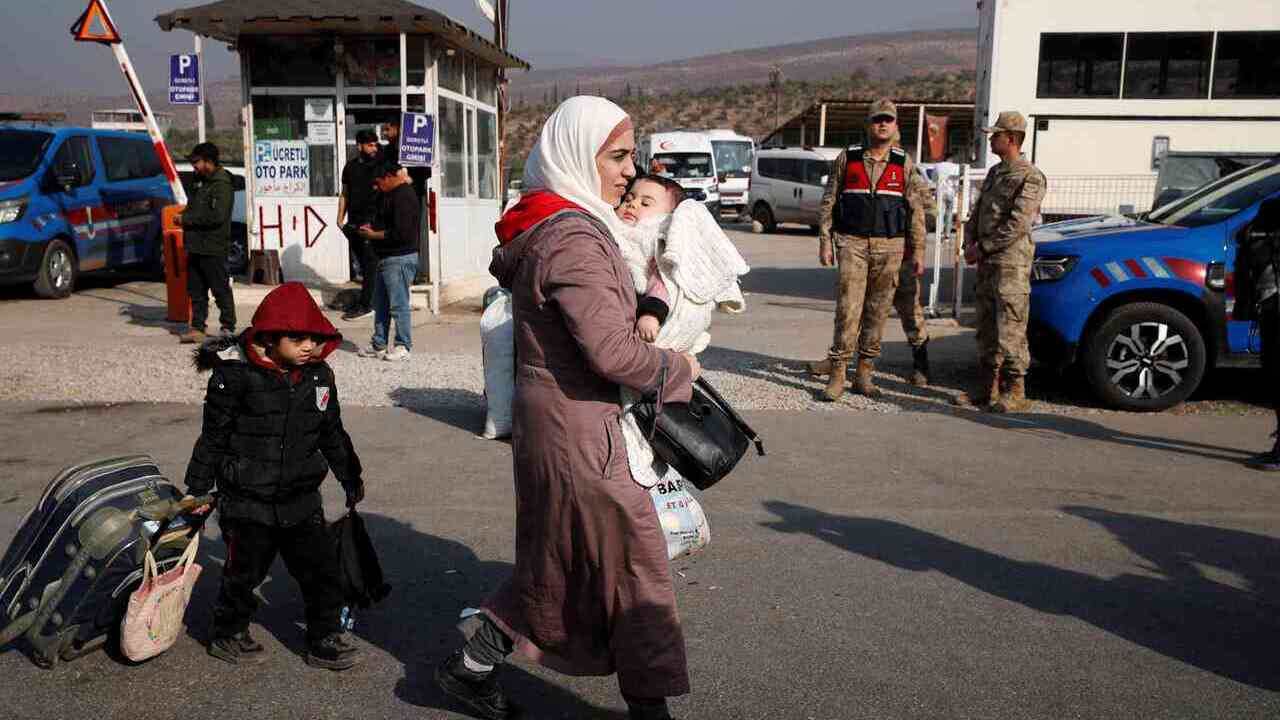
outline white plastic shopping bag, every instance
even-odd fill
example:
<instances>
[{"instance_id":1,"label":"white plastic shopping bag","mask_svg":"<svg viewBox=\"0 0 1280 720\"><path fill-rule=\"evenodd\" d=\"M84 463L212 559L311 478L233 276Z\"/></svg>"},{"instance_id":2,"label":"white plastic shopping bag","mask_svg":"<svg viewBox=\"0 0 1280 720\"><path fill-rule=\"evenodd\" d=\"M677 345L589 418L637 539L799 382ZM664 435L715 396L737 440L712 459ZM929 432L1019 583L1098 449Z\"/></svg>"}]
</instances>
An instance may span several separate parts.
<instances>
[{"instance_id":1,"label":"white plastic shopping bag","mask_svg":"<svg viewBox=\"0 0 1280 720\"><path fill-rule=\"evenodd\" d=\"M700 504L691 492L684 487L684 480L671 478L675 473L670 474L648 489L660 522L666 536L668 558L673 559L694 553L707 545L710 540L710 528Z\"/></svg>"},{"instance_id":2,"label":"white plastic shopping bag","mask_svg":"<svg viewBox=\"0 0 1280 720\"><path fill-rule=\"evenodd\" d=\"M141 661L162 653L174 644L184 626L184 616L193 588L202 568L194 562L199 542L198 533L191 541L175 566L163 574L158 574L155 558L149 549L145 555L142 585L130 596L126 613L121 622L121 650L123 655L133 661Z\"/></svg>"},{"instance_id":3,"label":"white plastic shopping bag","mask_svg":"<svg viewBox=\"0 0 1280 720\"><path fill-rule=\"evenodd\" d=\"M513 318L510 293L495 286L485 293L485 309L480 320L487 412L483 434L483 438L492 439L510 437L512 430L512 406L515 389L515 351L513 327Z\"/></svg>"}]
</instances>

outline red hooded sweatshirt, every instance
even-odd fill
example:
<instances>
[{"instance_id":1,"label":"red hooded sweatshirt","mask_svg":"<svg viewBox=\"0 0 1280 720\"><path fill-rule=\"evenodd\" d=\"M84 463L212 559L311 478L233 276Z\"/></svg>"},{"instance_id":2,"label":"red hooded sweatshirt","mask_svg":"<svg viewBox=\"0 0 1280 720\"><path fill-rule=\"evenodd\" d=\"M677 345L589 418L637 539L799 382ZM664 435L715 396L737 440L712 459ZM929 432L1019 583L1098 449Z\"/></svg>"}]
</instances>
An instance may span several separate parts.
<instances>
[{"instance_id":1,"label":"red hooded sweatshirt","mask_svg":"<svg viewBox=\"0 0 1280 720\"><path fill-rule=\"evenodd\" d=\"M256 351L254 339L258 332L303 332L328 338L315 359L323 360L341 345L342 336L324 315L304 285L297 282L288 282L277 287L265 296L252 318L251 325L244 333L243 344L247 355L252 362L267 369L282 370L273 362Z\"/></svg>"}]
</instances>

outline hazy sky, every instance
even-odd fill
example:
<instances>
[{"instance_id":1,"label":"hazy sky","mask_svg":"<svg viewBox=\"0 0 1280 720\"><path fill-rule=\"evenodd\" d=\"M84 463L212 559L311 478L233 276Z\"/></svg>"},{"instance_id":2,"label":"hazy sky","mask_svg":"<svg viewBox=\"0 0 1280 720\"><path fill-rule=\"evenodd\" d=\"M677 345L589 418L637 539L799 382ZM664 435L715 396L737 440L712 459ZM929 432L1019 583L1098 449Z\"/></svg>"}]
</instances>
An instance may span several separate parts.
<instances>
[{"instance_id":1,"label":"hazy sky","mask_svg":"<svg viewBox=\"0 0 1280 720\"><path fill-rule=\"evenodd\" d=\"M622 2L615 0L510 0L512 50L539 69L597 64L645 64L713 53L870 32L976 26L975 0L665 0ZM74 43L67 31L89 0L0 0L5 6L0 32L0 93L41 94L82 93L116 95L126 92L109 50L96 44ZM154 89L167 83L167 54L191 51L192 35L185 31L165 33L152 21L155 15L180 7L201 4L195 0L110 0L108 5L144 84ZM434 8L489 37L492 32L472 0L435 0L418 4ZM206 79L223 79L237 71L235 58L222 44L205 42Z\"/></svg>"}]
</instances>

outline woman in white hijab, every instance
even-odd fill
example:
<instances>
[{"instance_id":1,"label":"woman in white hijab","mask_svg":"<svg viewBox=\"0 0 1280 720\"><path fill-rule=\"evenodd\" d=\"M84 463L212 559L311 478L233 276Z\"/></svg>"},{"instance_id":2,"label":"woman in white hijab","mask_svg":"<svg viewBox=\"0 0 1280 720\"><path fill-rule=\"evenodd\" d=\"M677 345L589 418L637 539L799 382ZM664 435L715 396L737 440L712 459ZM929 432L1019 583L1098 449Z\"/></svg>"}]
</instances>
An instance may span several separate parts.
<instances>
[{"instance_id":1,"label":"woman in white hijab","mask_svg":"<svg viewBox=\"0 0 1280 720\"><path fill-rule=\"evenodd\" d=\"M662 393L667 402L688 402L699 367L693 356L660 349L642 341L635 331L637 293L611 233L619 224L613 211L634 174L634 132L630 119L614 104L600 97L571 97L547 119L525 170L526 195L496 225L500 244L489 269L512 294L518 361L512 436L517 503L516 560L512 577L461 626L468 642L437 669L436 677L443 690L486 718L499 720L513 713L494 676L512 650L568 675L616 675L632 720L670 720L665 698L689 692L684 642L666 552L666 540L647 491L632 480L618 418L620 388Z\"/></svg>"}]
</instances>

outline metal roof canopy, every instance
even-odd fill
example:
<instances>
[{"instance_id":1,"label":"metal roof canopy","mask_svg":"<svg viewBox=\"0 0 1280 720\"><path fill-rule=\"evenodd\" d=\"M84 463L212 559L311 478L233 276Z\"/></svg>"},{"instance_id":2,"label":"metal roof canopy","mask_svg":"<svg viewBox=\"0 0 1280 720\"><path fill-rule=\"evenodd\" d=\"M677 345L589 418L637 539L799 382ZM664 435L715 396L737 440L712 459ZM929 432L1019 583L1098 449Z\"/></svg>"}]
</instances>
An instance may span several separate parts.
<instances>
[{"instance_id":1,"label":"metal roof canopy","mask_svg":"<svg viewBox=\"0 0 1280 720\"><path fill-rule=\"evenodd\" d=\"M338 35L437 35L463 50L499 67L529 69L528 63L439 12L402 0L222 0L202 6L176 10L154 17L163 31L182 29L233 44L243 36L327 34Z\"/></svg>"},{"instance_id":2,"label":"metal roof canopy","mask_svg":"<svg viewBox=\"0 0 1280 720\"><path fill-rule=\"evenodd\" d=\"M787 140L799 134L802 139L801 144L813 146L844 146L849 137L861 138L865 130L869 109L874 99L826 99L817 100L807 108L784 122L761 141L761 146L772 144L796 144ZM928 115L941 115L962 120L951 125L951 131L963 127L971 136L975 103L944 100L893 100L898 110L900 131L904 145L913 147L917 144L920 111L922 107Z\"/></svg>"}]
</instances>

